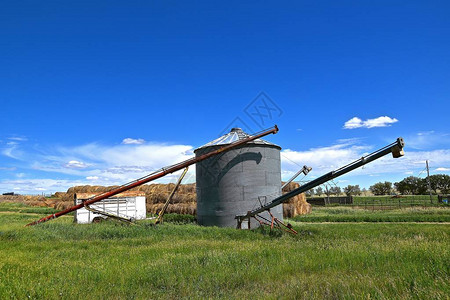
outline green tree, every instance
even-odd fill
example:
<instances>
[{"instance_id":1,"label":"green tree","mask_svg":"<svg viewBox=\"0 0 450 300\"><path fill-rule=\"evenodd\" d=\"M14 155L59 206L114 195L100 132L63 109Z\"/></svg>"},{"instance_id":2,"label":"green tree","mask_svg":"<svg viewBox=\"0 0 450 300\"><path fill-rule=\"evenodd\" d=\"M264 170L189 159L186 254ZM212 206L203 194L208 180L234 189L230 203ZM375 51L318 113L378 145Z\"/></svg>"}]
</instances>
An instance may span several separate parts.
<instances>
[{"instance_id":1,"label":"green tree","mask_svg":"<svg viewBox=\"0 0 450 300\"><path fill-rule=\"evenodd\" d=\"M450 192L450 176L448 175L441 175L442 177L441 176L440 188L440 192L444 194L449 194Z\"/></svg>"},{"instance_id":2,"label":"green tree","mask_svg":"<svg viewBox=\"0 0 450 300\"><path fill-rule=\"evenodd\" d=\"M375 195L388 195L391 193L392 189L392 183L390 182L384 181L386 182L380 182L376 183L369 188L371 192Z\"/></svg>"},{"instance_id":3,"label":"green tree","mask_svg":"<svg viewBox=\"0 0 450 300\"><path fill-rule=\"evenodd\" d=\"M325 186L324 191L325 195L329 198L331 195L332 194L331 191L330 187L326 184L323 186Z\"/></svg>"},{"instance_id":4,"label":"green tree","mask_svg":"<svg viewBox=\"0 0 450 300\"><path fill-rule=\"evenodd\" d=\"M437 175L432 175L428 178L430 178L430 182L431 188L434 192L436 194L440 193L447 194L450 190L450 177L449 175L441 174L435 174Z\"/></svg>"},{"instance_id":5,"label":"green tree","mask_svg":"<svg viewBox=\"0 0 450 300\"><path fill-rule=\"evenodd\" d=\"M330 188L330 193L336 196L340 195L341 193L341 188L337 186L333 187Z\"/></svg>"},{"instance_id":6,"label":"green tree","mask_svg":"<svg viewBox=\"0 0 450 300\"><path fill-rule=\"evenodd\" d=\"M316 188L315 192L317 196L319 196L323 194L323 191L322 186L321 188L320 186Z\"/></svg>"},{"instance_id":7,"label":"green tree","mask_svg":"<svg viewBox=\"0 0 450 300\"><path fill-rule=\"evenodd\" d=\"M400 182L396 182L394 185L398 192L405 195L411 194L412 195L419 195L426 194L427 192L427 184L426 179L422 179L417 177L411 176L405 178L401 181Z\"/></svg>"},{"instance_id":8,"label":"green tree","mask_svg":"<svg viewBox=\"0 0 450 300\"><path fill-rule=\"evenodd\" d=\"M344 187L344 193L348 196L356 195L360 195L361 193L361 191L359 185L349 185L346 187Z\"/></svg>"}]
</instances>

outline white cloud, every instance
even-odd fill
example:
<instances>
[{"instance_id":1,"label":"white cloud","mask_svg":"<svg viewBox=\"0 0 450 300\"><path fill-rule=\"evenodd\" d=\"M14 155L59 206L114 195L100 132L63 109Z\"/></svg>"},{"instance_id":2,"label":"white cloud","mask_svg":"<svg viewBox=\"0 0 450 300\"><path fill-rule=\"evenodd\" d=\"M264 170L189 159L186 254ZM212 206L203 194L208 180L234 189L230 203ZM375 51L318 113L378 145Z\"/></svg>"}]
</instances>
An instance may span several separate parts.
<instances>
[{"instance_id":1,"label":"white cloud","mask_svg":"<svg viewBox=\"0 0 450 300\"><path fill-rule=\"evenodd\" d=\"M383 127L387 127L394 123L398 122L399 121L395 118L391 118L387 116L383 116L376 118L372 119L368 119L364 121L358 117L354 117L346 122L345 123L343 128L345 129L366 128Z\"/></svg>"},{"instance_id":2,"label":"white cloud","mask_svg":"<svg viewBox=\"0 0 450 300\"><path fill-rule=\"evenodd\" d=\"M450 171L450 168L440 167L438 168L436 168L435 171L444 171L442 172Z\"/></svg>"},{"instance_id":3,"label":"white cloud","mask_svg":"<svg viewBox=\"0 0 450 300\"><path fill-rule=\"evenodd\" d=\"M93 143L71 148L63 147L55 150L50 154L45 154L35 157L31 165L31 169L80 177L89 180L86 184L95 179L96 184L105 185L119 185L144 176L159 169L185 160L192 157L193 153L193 147L188 145L173 145L150 143L142 145L126 145L106 146ZM177 174L168 174L157 182L174 182L178 176ZM195 168L191 167L184 181L185 182L194 178Z\"/></svg>"},{"instance_id":4,"label":"white cloud","mask_svg":"<svg viewBox=\"0 0 450 300\"><path fill-rule=\"evenodd\" d=\"M144 144L146 140L142 139L125 138L124 140L123 138L122 144L124 144L128 145L133 144L137 145Z\"/></svg>"},{"instance_id":5,"label":"white cloud","mask_svg":"<svg viewBox=\"0 0 450 300\"><path fill-rule=\"evenodd\" d=\"M288 149L281 151L282 170L284 170L282 176L284 180L288 179L290 175L297 171L305 164L314 168L308 178L312 175L321 175L331 171L356 160L361 157L368 154L369 151L376 150L372 147L362 146L356 143L345 143L326 147L314 148L303 151L297 151ZM429 151L406 151L405 156L397 159L392 158L392 156L388 155L350 173L353 176L376 176L380 174L384 174L389 177L395 174L400 177L406 174L411 174L414 170L418 172L424 168L426 159L433 165L450 165L450 149L440 149ZM439 168L435 171L443 171L448 168Z\"/></svg>"},{"instance_id":6,"label":"white cloud","mask_svg":"<svg viewBox=\"0 0 450 300\"><path fill-rule=\"evenodd\" d=\"M26 153L27 160L23 160L20 170L30 174L26 169L50 172L57 175L47 175L51 178L66 176L64 180L14 178L17 180L0 181L0 189L7 191L19 188L20 193L37 193L39 188L43 188L50 192L63 191L72 186L90 184L94 183L100 185L119 185L137 179L163 167L186 160L192 157L194 148L189 145L172 145L160 143L147 143L139 145L121 145L109 146L92 143L75 147L46 148ZM363 139L343 139L332 145L304 150L286 149L281 152L282 176L283 180L287 180L304 165L312 166L313 170L305 179L310 180L349 163L373 151L375 147L363 144ZM395 173L399 180L405 177L405 173L414 171L415 175L425 167L425 160L429 160L433 168L440 166L450 166L450 149L448 150L418 151L407 151L404 157L395 160L389 155L350 173L352 177L341 178L339 181L348 180L357 184L374 175L383 174L379 177L373 177L373 180L382 178L388 180ZM175 182L179 175L180 171L175 174L170 174L154 182ZM195 167L192 166L183 182L191 182L195 180Z\"/></svg>"},{"instance_id":7,"label":"white cloud","mask_svg":"<svg viewBox=\"0 0 450 300\"><path fill-rule=\"evenodd\" d=\"M0 167L0 170L13 171L17 169L16 167Z\"/></svg>"},{"instance_id":8,"label":"white cloud","mask_svg":"<svg viewBox=\"0 0 450 300\"><path fill-rule=\"evenodd\" d=\"M358 128L363 126L363 121L359 118L357 117L353 117L353 118L345 122L344 127L346 129L351 129Z\"/></svg>"},{"instance_id":9,"label":"white cloud","mask_svg":"<svg viewBox=\"0 0 450 300\"><path fill-rule=\"evenodd\" d=\"M23 153L22 151L18 149L18 145L14 144L12 145L7 145L9 146L8 148L4 148L1 153L5 156L18 160L21 160Z\"/></svg>"},{"instance_id":10,"label":"white cloud","mask_svg":"<svg viewBox=\"0 0 450 300\"><path fill-rule=\"evenodd\" d=\"M29 140L25 137L10 137L7 139L11 140L16 141L25 141Z\"/></svg>"},{"instance_id":11,"label":"white cloud","mask_svg":"<svg viewBox=\"0 0 450 300\"><path fill-rule=\"evenodd\" d=\"M67 168L83 169L88 167L89 166L85 163L80 161L75 160L71 160L67 164L63 165Z\"/></svg>"},{"instance_id":12,"label":"white cloud","mask_svg":"<svg viewBox=\"0 0 450 300\"><path fill-rule=\"evenodd\" d=\"M55 192L56 191L66 191L70 187L76 185L83 185L88 183L78 180L65 180L43 179L32 179L28 180L20 179L15 180L4 180L0 181L0 190L5 191L14 191L21 194L39 194L43 191Z\"/></svg>"},{"instance_id":13,"label":"white cloud","mask_svg":"<svg viewBox=\"0 0 450 300\"><path fill-rule=\"evenodd\" d=\"M419 132L405 137L405 141L407 141L407 146L416 149L420 150L434 148L443 146L444 147L448 146L450 142L450 134L446 133L431 131L422 131L424 132Z\"/></svg>"},{"instance_id":14,"label":"white cloud","mask_svg":"<svg viewBox=\"0 0 450 300\"><path fill-rule=\"evenodd\" d=\"M294 172L298 171L300 169L299 165L303 166L305 164L312 167L316 174L324 173L330 171L346 164L356 159L372 148L365 146L357 145L350 141L348 142L325 147L314 148L304 151L297 151L289 149L285 149L281 153L282 169Z\"/></svg>"}]
</instances>

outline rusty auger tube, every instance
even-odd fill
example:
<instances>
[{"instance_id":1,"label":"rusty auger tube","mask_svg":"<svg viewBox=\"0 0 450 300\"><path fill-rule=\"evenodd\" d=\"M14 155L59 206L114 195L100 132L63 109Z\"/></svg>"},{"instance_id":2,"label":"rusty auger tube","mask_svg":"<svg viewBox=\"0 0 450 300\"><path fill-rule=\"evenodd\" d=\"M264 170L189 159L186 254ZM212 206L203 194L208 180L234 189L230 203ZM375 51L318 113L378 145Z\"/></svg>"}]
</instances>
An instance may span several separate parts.
<instances>
[{"instance_id":1,"label":"rusty auger tube","mask_svg":"<svg viewBox=\"0 0 450 300\"><path fill-rule=\"evenodd\" d=\"M79 204L64 210L42 218L26 225L26 226L30 226L45 222L59 217L84 207L84 205L89 205L133 188L157 179L162 177L168 174L173 173L194 164L231 149L267 135L270 134L275 134L278 132L278 128L275 124L275 126L258 134L235 142L200 156L189 159L180 163L163 168L155 172L134 181L128 183L112 190L95 196Z\"/></svg>"}]
</instances>

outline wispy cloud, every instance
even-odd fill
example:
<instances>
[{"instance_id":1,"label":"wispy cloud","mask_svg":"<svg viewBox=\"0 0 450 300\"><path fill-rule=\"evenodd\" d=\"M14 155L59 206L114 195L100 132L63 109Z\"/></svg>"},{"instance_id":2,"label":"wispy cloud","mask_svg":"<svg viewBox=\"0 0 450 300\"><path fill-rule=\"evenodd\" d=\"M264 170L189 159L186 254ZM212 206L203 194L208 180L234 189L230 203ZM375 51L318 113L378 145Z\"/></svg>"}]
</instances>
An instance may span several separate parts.
<instances>
[{"instance_id":1,"label":"wispy cloud","mask_svg":"<svg viewBox=\"0 0 450 300\"><path fill-rule=\"evenodd\" d=\"M79 180L65 180L43 179L18 179L16 180L4 180L0 181L0 189L4 191L13 191L18 193L27 194L36 194L42 192L46 192L65 191L69 187L76 185L81 185L86 183Z\"/></svg>"},{"instance_id":2,"label":"wispy cloud","mask_svg":"<svg viewBox=\"0 0 450 300\"><path fill-rule=\"evenodd\" d=\"M10 140L17 141L21 142L29 140L25 137L20 137L16 136L14 137L9 137L8 139Z\"/></svg>"},{"instance_id":3,"label":"wispy cloud","mask_svg":"<svg viewBox=\"0 0 450 300\"><path fill-rule=\"evenodd\" d=\"M313 174L324 174L353 161L367 154L371 151L375 150L374 146L360 145L357 141L338 144L326 147L314 148L302 151L297 151L289 149L283 150L281 154L282 168L284 170L283 179L288 179L290 175L294 174L299 168L305 164L313 168ZM425 162L427 159L431 165L450 165L450 149L439 149L428 151L407 151L404 157L397 159L393 159L391 155L386 156L352 172L352 176L373 176L381 174L391 175L394 174L411 174L412 170L421 171L425 166ZM447 168L440 167L435 171L446 171Z\"/></svg>"},{"instance_id":4,"label":"wispy cloud","mask_svg":"<svg viewBox=\"0 0 450 300\"><path fill-rule=\"evenodd\" d=\"M17 169L16 167L0 167L0 170L13 171Z\"/></svg>"},{"instance_id":5,"label":"wispy cloud","mask_svg":"<svg viewBox=\"0 0 450 300\"><path fill-rule=\"evenodd\" d=\"M416 149L420 150L434 148L442 146L448 146L450 143L450 133L436 132L432 130L430 131L424 131L409 135L404 138L407 142L407 146Z\"/></svg>"},{"instance_id":6,"label":"wispy cloud","mask_svg":"<svg viewBox=\"0 0 450 300\"><path fill-rule=\"evenodd\" d=\"M441 167L434 169L437 171L446 172L450 171L450 168Z\"/></svg>"},{"instance_id":7,"label":"wispy cloud","mask_svg":"<svg viewBox=\"0 0 450 300\"><path fill-rule=\"evenodd\" d=\"M125 138L124 140L123 138L122 144L129 145L135 144L136 145L144 144L145 142L145 140L140 138L138 139L129 138Z\"/></svg>"},{"instance_id":8,"label":"wispy cloud","mask_svg":"<svg viewBox=\"0 0 450 300\"><path fill-rule=\"evenodd\" d=\"M96 184L114 185L121 184L136 179L161 168L187 159L192 156L193 147L188 145L170 145L158 143L148 143L140 145L135 144L110 146L93 143L74 147L61 147L53 150L52 153L47 154L44 149L42 154L35 156L31 167L35 170L64 174L72 176L78 176L90 181L96 180ZM169 175L161 180L164 182L169 182L178 175ZM194 175L193 167L188 174Z\"/></svg>"},{"instance_id":9,"label":"wispy cloud","mask_svg":"<svg viewBox=\"0 0 450 300\"><path fill-rule=\"evenodd\" d=\"M380 117L372 119L368 119L364 121L358 117L354 117L346 122L345 123L343 127L345 129L368 128L383 127L387 127L393 125L391 124L395 123L399 121L395 118L391 118L387 116L380 116Z\"/></svg>"},{"instance_id":10,"label":"wispy cloud","mask_svg":"<svg viewBox=\"0 0 450 300\"><path fill-rule=\"evenodd\" d=\"M1 154L7 157L17 160L21 160L22 154L23 156L23 151L20 150L17 144L9 144L5 149L4 147L1 151Z\"/></svg>"}]
</instances>

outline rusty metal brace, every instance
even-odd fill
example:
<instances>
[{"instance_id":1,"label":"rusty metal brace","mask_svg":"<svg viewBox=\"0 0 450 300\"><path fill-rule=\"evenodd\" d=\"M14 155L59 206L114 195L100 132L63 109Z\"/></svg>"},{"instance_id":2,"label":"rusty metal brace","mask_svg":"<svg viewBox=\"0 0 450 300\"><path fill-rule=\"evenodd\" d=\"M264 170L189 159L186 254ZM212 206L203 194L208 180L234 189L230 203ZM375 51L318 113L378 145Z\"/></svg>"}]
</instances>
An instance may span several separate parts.
<instances>
[{"instance_id":1,"label":"rusty metal brace","mask_svg":"<svg viewBox=\"0 0 450 300\"><path fill-rule=\"evenodd\" d=\"M288 223L287 225L277 218L271 213L269 208L267 211L271 217L271 220L259 215L252 216L254 219L258 221L261 226L270 226L270 227L272 231L275 227L286 232L293 234L297 234L297 230L296 232L292 227L292 225Z\"/></svg>"}]
</instances>

